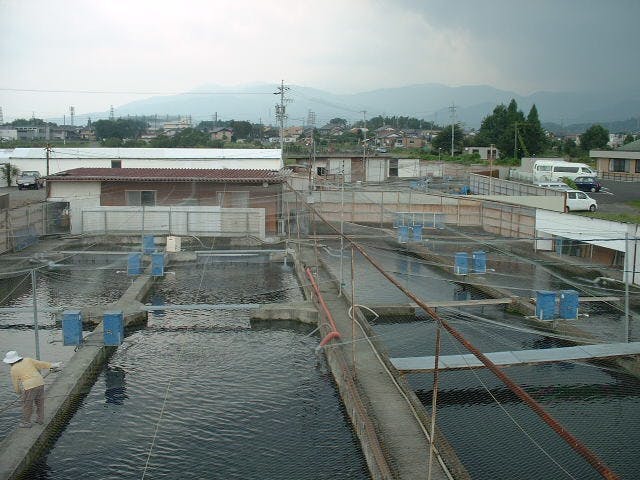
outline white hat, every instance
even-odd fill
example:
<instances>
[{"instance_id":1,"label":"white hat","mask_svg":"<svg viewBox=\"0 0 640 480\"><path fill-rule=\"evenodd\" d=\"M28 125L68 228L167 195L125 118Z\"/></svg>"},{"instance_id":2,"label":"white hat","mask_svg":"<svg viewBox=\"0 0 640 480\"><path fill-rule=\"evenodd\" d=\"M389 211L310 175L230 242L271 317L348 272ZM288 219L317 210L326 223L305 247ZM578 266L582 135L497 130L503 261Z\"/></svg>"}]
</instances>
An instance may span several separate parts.
<instances>
[{"instance_id":1,"label":"white hat","mask_svg":"<svg viewBox=\"0 0 640 480\"><path fill-rule=\"evenodd\" d=\"M24 357L19 356L17 352L15 351L11 351L7 352L4 359L3 358L3 362L8 364L12 364L22 359Z\"/></svg>"}]
</instances>

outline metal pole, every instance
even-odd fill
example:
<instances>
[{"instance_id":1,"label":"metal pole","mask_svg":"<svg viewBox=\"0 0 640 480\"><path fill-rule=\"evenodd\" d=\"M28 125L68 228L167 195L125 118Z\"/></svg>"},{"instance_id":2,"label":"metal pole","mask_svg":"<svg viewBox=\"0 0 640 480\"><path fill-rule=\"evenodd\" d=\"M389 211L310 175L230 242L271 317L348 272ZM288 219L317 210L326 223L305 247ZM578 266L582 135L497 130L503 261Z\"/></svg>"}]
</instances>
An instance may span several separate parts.
<instances>
[{"instance_id":1,"label":"metal pole","mask_svg":"<svg viewBox=\"0 0 640 480\"><path fill-rule=\"evenodd\" d=\"M352 245L351 252L351 285L352 293L351 291L352 309L352 330L351 334L352 354L352 358L353 372L355 377L356 368L355 335L356 330L355 327L356 306L355 291L355 251Z\"/></svg>"},{"instance_id":2,"label":"metal pole","mask_svg":"<svg viewBox=\"0 0 640 480\"><path fill-rule=\"evenodd\" d=\"M629 343L629 274L630 270L628 262L630 258L628 233L625 233L625 252L624 265L623 280L625 284L625 299L624 328L625 342Z\"/></svg>"},{"instance_id":3,"label":"metal pole","mask_svg":"<svg viewBox=\"0 0 640 480\"><path fill-rule=\"evenodd\" d=\"M38 327L38 314L37 309L36 286L36 271L34 268L31 272L32 287L33 309L34 326L35 344L36 359L40 360L39 336Z\"/></svg>"},{"instance_id":4,"label":"metal pole","mask_svg":"<svg viewBox=\"0 0 640 480\"><path fill-rule=\"evenodd\" d=\"M144 240L145 220L145 207L146 206L142 205L142 211L141 230L141 248L144 255Z\"/></svg>"},{"instance_id":5,"label":"metal pole","mask_svg":"<svg viewBox=\"0 0 640 480\"><path fill-rule=\"evenodd\" d=\"M343 235L344 231L344 158L342 159L341 192L341 199L340 222L340 275L339 296L342 295L342 289L344 276L343 265L343 261L344 239Z\"/></svg>"},{"instance_id":6,"label":"metal pole","mask_svg":"<svg viewBox=\"0 0 640 480\"><path fill-rule=\"evenodd\" d=\"M439 364L441 340L441 326L439 321L436 321L436 342L435 347L433 388L432 399L431 425L430 432L430 445L428 469L428 480L431 480L432 476L432 460L434 451L435 435L436 412L437 408L438 380L439 382Z\"/></svg>"}]
</instances>

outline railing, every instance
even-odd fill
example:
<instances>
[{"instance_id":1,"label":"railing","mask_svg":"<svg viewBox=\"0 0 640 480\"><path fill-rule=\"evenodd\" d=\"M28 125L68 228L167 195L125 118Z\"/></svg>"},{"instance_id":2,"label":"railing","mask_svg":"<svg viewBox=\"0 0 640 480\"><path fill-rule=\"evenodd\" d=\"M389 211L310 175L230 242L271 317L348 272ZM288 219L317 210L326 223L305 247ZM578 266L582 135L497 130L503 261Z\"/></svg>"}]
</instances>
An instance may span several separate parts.
<instances>
[{"instance_id":1,"label":"railing","mask_svg":"<svg viewBox=\"0 0 640 480\"><path fill-rule=\"evenodd\" d=\"M600 177L603 180L608 180L626 182L640 182L640 173L615 172L601 172Z\"/></svg>"}]
</instances>

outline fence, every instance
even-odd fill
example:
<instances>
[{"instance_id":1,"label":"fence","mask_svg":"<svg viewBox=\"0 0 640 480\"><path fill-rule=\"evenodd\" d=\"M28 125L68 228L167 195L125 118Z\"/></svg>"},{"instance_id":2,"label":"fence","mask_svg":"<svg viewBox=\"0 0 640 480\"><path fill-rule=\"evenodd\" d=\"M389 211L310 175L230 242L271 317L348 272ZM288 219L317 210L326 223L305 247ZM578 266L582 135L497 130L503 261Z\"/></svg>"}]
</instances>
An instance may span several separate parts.
<instances>
[{"instance_id":1,"label":"fence","mask_svg":"<svg viewBox=\"0 0 640 480\"><path fill-rule=\"evenodd\" d=\"M61 222L61 212L67 204L62 204L55 202L42 202L0 211L0 229L4 234L0 236L0 254L11 250L20 251L37 242L39 237L43 235L68 231L68 226L64 227Z\"/></svg>"},{"instance_id":2,"label":"fence","mask_svg":"<svg viewBox=\"0 0 640 480\"><path fill-rule=\"evenodd\" d=\"M601 172L599 177L603 180L607 180L625 182L640 182L640 173L613 172Z\"/></svg>"},{"instance_id":3,"label":"fence","mask_svg":"<svg viewBox=\"0 0 640 480\"><path fill-rule=\"evenodd\" d=\"M265 210L260 208L241 208L203 207L191 206L193 207L96 207L84 208L81 212L79 221L75 218L73 233L88 234L138 234L142 232L157 234L183 236L187 235L204 236L254 236L265 239Z\"/></svg>"}]
</instances>

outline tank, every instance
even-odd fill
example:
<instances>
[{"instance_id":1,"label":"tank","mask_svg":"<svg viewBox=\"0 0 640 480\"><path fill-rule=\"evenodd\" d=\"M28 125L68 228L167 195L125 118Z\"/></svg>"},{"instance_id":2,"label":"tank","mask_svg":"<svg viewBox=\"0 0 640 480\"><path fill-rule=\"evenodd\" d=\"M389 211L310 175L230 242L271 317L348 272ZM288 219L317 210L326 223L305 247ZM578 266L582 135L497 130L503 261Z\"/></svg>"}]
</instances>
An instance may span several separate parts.
<instances>
[{"instance_id":1,"label":"tank","mask_svg":"<svg viewBox=\"0 0 640 480\"><path fill-rule=\"evenodd\" d=\"M455 254L454 273L458 275L464 275L468 274L468 267L469 261L467 252L457 252Z\"/></svg>"},{"instance_id":2,"label":"tank","mask_svg":"<svg viewBox=\"0 0 640 480\"><path fill-rule=\"evenodd\" d=\"M579 296L577 291L573 290L563 290L559 292L559 314L560 318L567 319L577 319L578 315L579 305Z\"/></svg>"},{"instance_id":3,"label":"tank","mask_svg":"<svg viewBox=\"0 0 640 480\"><path fill-rule=\"evenodd\" d=\"M541 320L552 320L557 318L556 311L556 292L550 291L537 291L536 304L536 317Z\"/></svg>"}]
</instances>

